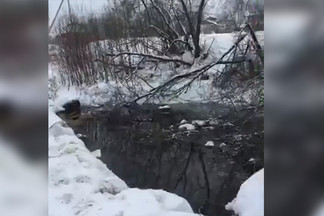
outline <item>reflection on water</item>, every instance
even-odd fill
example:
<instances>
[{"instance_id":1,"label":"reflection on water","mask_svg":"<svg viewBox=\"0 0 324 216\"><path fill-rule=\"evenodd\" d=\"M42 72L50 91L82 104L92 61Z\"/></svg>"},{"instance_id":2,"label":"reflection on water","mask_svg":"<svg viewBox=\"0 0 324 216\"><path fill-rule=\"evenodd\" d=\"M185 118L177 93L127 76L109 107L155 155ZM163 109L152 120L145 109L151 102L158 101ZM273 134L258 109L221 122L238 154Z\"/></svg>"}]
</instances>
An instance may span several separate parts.
<instances>
[{"instance_id":1,"label":"reflection on water","mask_svg":"<svg viewBox=\"0 0 324 216\"><path fill-rule=\"evenodd\" d=\"M112 110L104 109L91 109L91 116L76 124L71 125L77 133L87 135L83 139L90 150L101 149L102 153L101 159L112 171L126 182L131 187L163 189L177 194L187 199L191 205L194 211L210 215L226 216L232 214L224 210L224 205L235 197L241 183L245 180L254 172L263 167L263 116L261 112L251 109L246 109L238 113L230 112L228 109L211 104L172 105L171 110L162 112L156 105L150 105L128 108L124 107ZM197 126L195 131L190 132L179 130L179 123L182 119L186 119L190 122L194 120L210 120L203 126ZM215 147L208 147L204 145L208 140L215 143Z\"/></svg>"}]
</instances>

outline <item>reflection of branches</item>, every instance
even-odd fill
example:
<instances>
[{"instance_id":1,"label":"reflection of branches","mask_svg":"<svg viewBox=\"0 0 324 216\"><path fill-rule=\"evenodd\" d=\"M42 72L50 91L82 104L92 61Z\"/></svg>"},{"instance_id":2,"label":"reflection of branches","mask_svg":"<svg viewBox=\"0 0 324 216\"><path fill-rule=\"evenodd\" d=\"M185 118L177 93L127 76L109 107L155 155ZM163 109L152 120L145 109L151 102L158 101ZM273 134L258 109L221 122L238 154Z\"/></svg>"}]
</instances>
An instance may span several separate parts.
<instances>
[{"instance_id":1,"label":"reflection of branches","mask_svg":"<svg viewBox=\"0 0 324 216\"><path fill-rule=\"evenodd\" d=\"M190 143L191 147L190 146L190 151L186 160L186 163L182 172L181 173L179 178L177 179L174 189L177 188L180 183L184 178L185 180L185 178L189 165L194 152L193 145L193 143Z\"/></svg>"},{"instance_id":2,"label":"reflection of branches","mask_svg":"<svg viewBox=\"0 0 324 216\"><path fill-rule=\"evenodd\" d=\"M201 210L202 211L204 212L208 206L208 204L210 197L210 186L207 172L205 162L203 156L203 152L200 151L199 154L199 159L201 163L202 169L203 172L206 185L206 192L207 196L204 204L202 205Z\"/></svg>"},{"instance_id":3,"label":"reflection of branches","mask_svg":"<svg viewBox=\"0 0 324 216\"><path fill-rule=\"evenodd\" d=\"M160 153L159 156L159 160L158 160L159 162L157 174L156 183L155 183L157 187L158 185L158 183L160 179L161 175L162 160L163 153L161 149L159 152ZM171 176L170 174L169 177Z\"/></svg>"}]
</instances>

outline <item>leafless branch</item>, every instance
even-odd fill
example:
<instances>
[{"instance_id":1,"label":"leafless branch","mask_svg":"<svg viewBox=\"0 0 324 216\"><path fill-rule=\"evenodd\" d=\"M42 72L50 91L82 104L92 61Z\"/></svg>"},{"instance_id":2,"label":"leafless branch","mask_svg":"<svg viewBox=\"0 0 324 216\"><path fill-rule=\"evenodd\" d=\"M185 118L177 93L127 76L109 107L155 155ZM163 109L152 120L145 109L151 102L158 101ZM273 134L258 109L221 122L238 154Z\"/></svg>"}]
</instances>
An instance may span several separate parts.
<instances>
[{"instance_id":1,"label":"leafless branch","mask_svg":"<svg viewBox=\"0 0 324 216\"><path fill-rule=\"evenodd\" d=\"M105 55L110 56L116 58L123 55L136 56L140 56L154 59L158 60L162 62L172 62L179 63L184 65L191 66L192 64L188 62L186 62L180 59L174 59L167 57L157 56L146 54L140 53L123 52L116 54L112 54L108 53Z\"/></svg>"}]
</instances>

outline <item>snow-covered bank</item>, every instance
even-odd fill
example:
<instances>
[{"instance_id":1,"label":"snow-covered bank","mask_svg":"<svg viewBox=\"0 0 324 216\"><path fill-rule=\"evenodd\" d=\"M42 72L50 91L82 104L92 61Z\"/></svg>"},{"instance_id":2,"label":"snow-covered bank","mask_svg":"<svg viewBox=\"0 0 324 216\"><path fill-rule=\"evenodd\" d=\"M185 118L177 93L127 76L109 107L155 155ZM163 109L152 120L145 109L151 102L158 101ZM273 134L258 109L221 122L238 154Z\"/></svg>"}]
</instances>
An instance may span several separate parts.
<instances>
[{"instance_id":1,"label":"snow-covered bank","mask_svg":"<svg viewBox=\"0 0 324 216\"><path fill-rule=\"evenodd\" d=\"M253 175L247 180L242 184L236 198L231 202L227 204L225 208L228 210L234 211L238 216L263 216L264 214L264 168Z\"/></svg>"},{"instance_id":2,"label":"snow-covered bank","mask_svg":"<svg viewBox=\"0 0 324 216\"><path fill-rule=\"evenodd\" d=\"M134 188L128 188L124 181L122 180L113 173L87 149L85 145L63 121L49 109L49 181L49 216L56 216L68 215L97 216L193 216L195 215L187 201L179 196L160 190L142 190Z\"/></svg>"},{"instance_id":3,"label":"snow-covered bank","mask_svg":"<svg viewBox=\"0 0 324 216\"><path fill-rule=\"evenodd\" d=\"M90 86L85 85L77 87L73 86L69 87L59 84L59 68L49 64L49 94L56 111L66 102L73 99L78 99L82 105L87 105L96 106L108 103L124 103L122 102L133 100L139 96L147 94L149 91L163 84L176 75L188 73L205 65L215 61L231 47L236 40L236 33L226 33L224 34L205 34L201 35L202 46L206 49L210 50L207 59L197 59L190 68L182 67L178 68L174 68L173 64L161 62L157 68L148 63L144 64L142 69L137 70L136 74L139 78L135 79L134 84L131 84L133 81L126 84L109 79L105 82L99 79L97 84ZM227 93L224 89L216 88L216 78L226 65L217 65L205 72L206 78L194 81L191 85L191 87L175 98L159 98L159 101L153 102L170 104L175 103L197 102L216 101L231 104L236 101L230 101L223 94ZM238 104L244 101L248 103L255 103L256 99L251 91L245 90L240 93L236 100ZM192 54L187 52L180 56L175 57L192 63ZM255 32L261 45L264 46L264 31ZM173 90L177 89L181 87L191 79L184 79L183 81L174 85ZM139 57L134 58L134 64L138 63ZM100 67L95 71L101 71Z\"/></svg>"}]
</instances>

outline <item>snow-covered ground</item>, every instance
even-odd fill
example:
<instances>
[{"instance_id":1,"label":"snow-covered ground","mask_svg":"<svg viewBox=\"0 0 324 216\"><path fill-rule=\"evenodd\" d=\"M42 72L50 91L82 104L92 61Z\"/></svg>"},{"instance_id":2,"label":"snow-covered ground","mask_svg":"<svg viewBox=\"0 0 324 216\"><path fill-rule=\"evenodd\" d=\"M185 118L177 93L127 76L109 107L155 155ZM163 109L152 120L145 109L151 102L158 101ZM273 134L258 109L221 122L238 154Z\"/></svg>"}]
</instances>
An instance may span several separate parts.
<instances>
[{"instance_id":1,"label":"snow-covered ground","mask_svg":"<svg viewBox=\"0 0 324 216\"><path fill-rule=\"evenodd\" d=\"M93 154L87 149L85 145L64 122L49 109L49 180L48 178L49 186L49 216L75 215L90 216L194 216L192 209L186 200L174 194L169 193L162 190L153 190L149 189L143 190L135 188L128 188L124 181L119 178L112 172Z\"/></svg>"},{"instance_id":2,"label":"snow-covered ground","mask_svg":"<svg viewBox=\"0 0 324 216\"><path fill-rule=\"evenodd\" d=\"M225 208L228 210L234 211L238 216L263 216L264 214L264 169L261 169L242 184L236 198L231 202L227 204Z\"/></svg>"}]
</instances>

